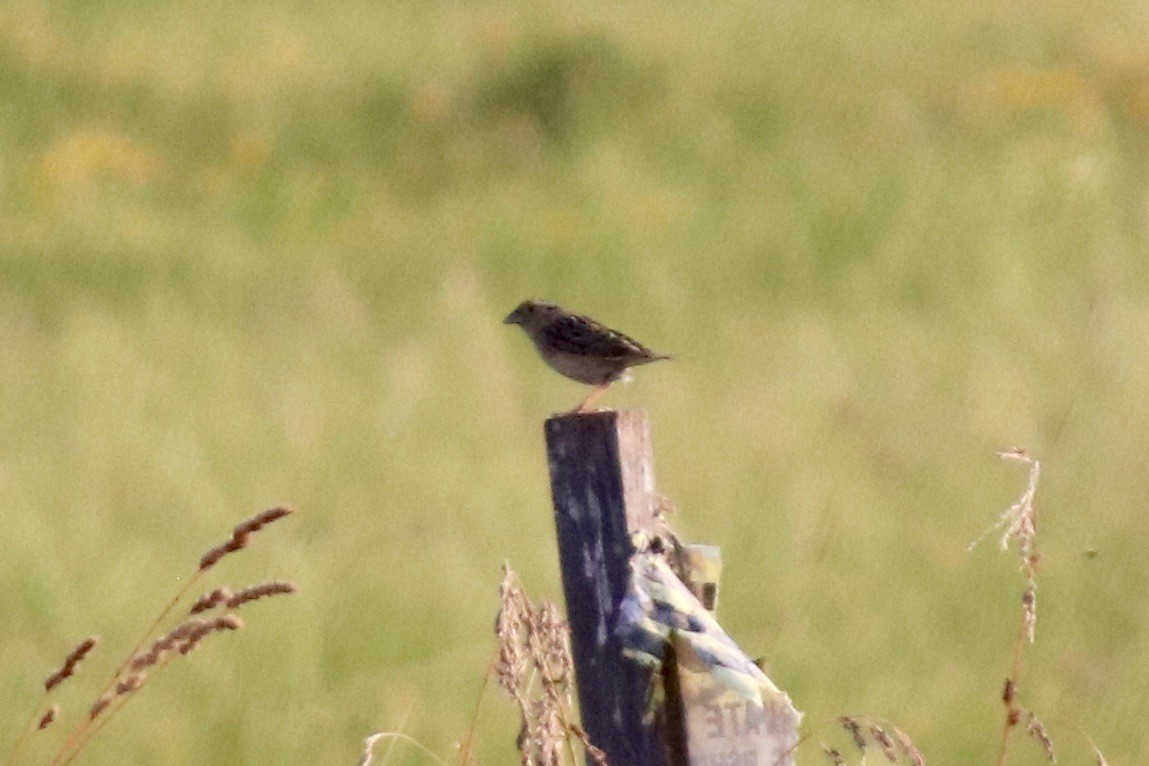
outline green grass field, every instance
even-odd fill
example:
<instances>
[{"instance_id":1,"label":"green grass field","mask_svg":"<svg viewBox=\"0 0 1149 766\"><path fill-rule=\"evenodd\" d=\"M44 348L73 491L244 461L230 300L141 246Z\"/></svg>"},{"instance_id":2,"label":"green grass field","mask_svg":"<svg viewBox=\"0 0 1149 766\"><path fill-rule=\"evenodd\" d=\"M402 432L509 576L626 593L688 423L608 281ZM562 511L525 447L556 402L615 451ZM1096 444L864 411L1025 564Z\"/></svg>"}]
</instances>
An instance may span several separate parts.
<instances>
[{"instance_id":1,"label":"green grass field","mask_svg":"<svg viewBox=\"0 0 1149 766\"><path fill-rule=\"evenodd\" d=\"M548 297L592 314L679 358L639 372L603 404L647 407L653 422L659 489L680 507L674 524L688 538L724 546L723 624L807 713L805 763L818 763L838 713L866 713L898 722L936 764L993 763L1000 740L1001 704L1022 586L1015 555L965 548L1024 488L1025 471L993 453L1019 443L1043 460L1037 642L1028 654L1021 701L1041 714L1065 763L1091 763L1084 729L1115 766L1149 760L1149 520L1149 22L1138 4L798 2L253 3L8 1L0 5L0 432L0 754L6 753L46 676L79 637L99 632L105 643L59 696L67 714L86 708L104 675L199 560L242 517L281 501L301 509L214 573L211 584L294 579L302 594L250 608L244 632L219 637L154 680L78 762L98 764L353 764L369 732L400 729L448 758L466 732L492 648L500 562L510 560L534 596L560 597L540 423L585 393L544 368L519 332L499 321L523 297ZM478 728L483 765L514 763L515 710L490 689ZM1044 763L1037 745L1016 742L1011 764ZM49 731L26 763L42 763L61 733ZM409 749L396 749L389 764L428 762Z\"/></svg>"}]
</instances>

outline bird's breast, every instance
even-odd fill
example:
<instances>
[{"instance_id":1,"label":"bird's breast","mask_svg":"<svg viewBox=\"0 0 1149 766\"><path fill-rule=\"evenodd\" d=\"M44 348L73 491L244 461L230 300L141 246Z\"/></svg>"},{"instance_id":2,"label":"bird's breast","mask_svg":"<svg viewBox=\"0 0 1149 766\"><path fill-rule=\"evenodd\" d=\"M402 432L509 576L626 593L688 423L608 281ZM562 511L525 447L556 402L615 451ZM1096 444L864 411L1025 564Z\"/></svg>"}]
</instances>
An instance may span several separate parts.
<instances>
[{"instance_id":1,"label":"bird's breast","mask_svg":"<svg viewBox=\"0 0 1149 766\"><path fill-rule=\"evenodd\" d=\"M623 361L616 359L550 351L540 350L543 359L552 369L569 378L590 385L601 385L616 379L624 373L627 365Z\"/></svg>"}]
</instances>

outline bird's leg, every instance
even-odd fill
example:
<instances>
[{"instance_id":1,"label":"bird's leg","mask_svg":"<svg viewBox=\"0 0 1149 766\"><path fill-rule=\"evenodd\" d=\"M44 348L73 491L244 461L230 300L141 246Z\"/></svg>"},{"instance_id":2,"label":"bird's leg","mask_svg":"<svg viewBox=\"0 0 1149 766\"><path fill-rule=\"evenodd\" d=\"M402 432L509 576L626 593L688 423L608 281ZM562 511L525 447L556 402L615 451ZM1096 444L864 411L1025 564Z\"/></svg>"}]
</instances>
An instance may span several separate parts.
<instances>
[{"instance_id":1,"label":"bird's leg","mask_svg":"<svg viewBox=\"0 0 1149 766\"><path fill-rule=\"evenodd\" d=\"M568 414L579 414L589 412L591 404L601 396L609 387L612 380L595 387L593 391L573 410Z\"/></svg>"}]
</instances>

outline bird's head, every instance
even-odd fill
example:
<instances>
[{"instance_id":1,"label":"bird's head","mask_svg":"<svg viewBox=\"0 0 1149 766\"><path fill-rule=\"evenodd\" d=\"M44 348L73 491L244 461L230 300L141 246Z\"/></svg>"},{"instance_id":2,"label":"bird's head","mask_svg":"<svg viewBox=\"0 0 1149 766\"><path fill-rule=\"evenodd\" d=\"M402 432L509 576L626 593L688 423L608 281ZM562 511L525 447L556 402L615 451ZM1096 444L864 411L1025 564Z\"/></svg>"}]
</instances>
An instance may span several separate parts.
<instances>
[{"instance_id":1,"label":"bird's head","mask_svg":"<svg viewBox=\"0 0 1149 766\"><path fill-rule=\"evenodd\" d=\"M554 316L562 313L562 309L554 304L542 301L532 300L526 300L519 304L504 320L504 324L516 324L526 328L538 327L544 325Z\"/></svg>"}]
</instances>

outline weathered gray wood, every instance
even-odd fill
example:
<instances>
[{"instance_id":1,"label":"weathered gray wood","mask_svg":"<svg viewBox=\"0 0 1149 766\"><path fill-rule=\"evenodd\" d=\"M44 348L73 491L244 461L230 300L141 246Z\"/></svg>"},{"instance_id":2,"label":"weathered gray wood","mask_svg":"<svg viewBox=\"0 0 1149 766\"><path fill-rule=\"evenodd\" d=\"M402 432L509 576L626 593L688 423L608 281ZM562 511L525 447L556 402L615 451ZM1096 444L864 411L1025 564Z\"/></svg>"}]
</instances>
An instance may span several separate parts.
<instances>
[{"instance_id":1,"label":"weathered gray wood","mask_svg":"<svg viewBox=\"0 0 1149 766\"><path fill-rule=\"evenodd\" d=\"M583 725L593 743L604 750L612 766L669 766L659 722L649 720L651 674L624 656L615 629L619 607L627 592L633 532L650 530L655 510L651 441L648 421L643 410L629 410L554 416L546 421L545 429L562 578L572 636L572 644Z\"/></svg>"}]
</instances>

